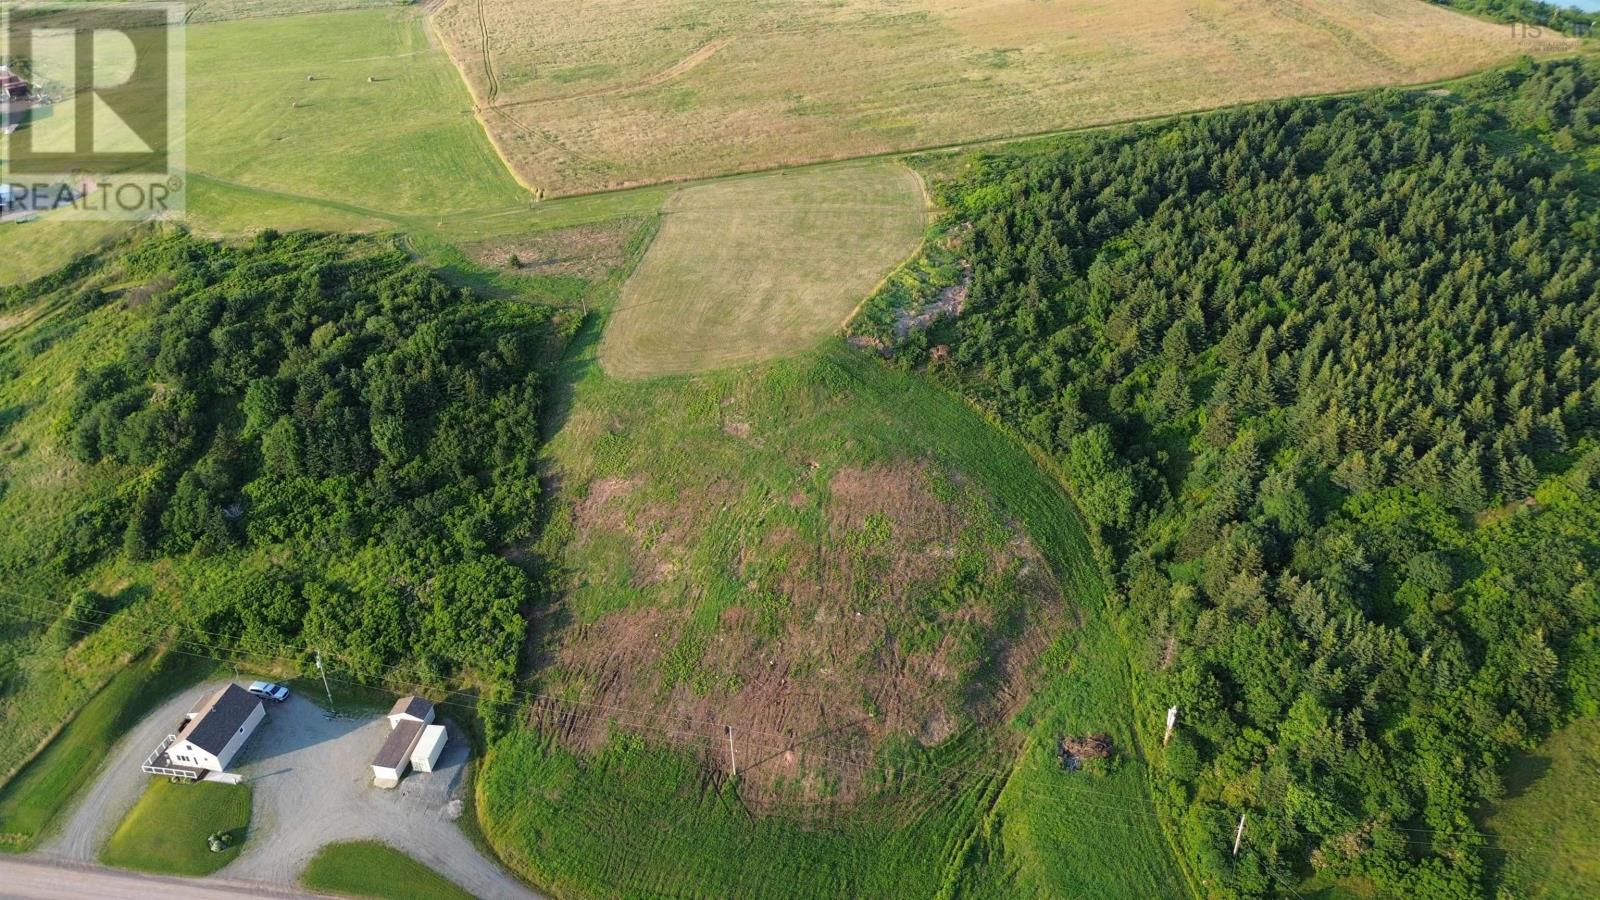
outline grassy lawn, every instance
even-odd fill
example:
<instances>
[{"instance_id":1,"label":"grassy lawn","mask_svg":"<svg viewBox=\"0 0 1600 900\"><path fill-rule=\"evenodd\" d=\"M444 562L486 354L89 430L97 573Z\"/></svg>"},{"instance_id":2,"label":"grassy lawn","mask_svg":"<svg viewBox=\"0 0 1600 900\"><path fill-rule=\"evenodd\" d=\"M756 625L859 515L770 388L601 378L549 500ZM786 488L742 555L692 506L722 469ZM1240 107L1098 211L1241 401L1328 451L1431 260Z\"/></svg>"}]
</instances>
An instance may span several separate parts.
<instances>
[{"instance_id":1,"label":"grassy lawn","mask_svg":"<svg viewBox=\"0 0 1600 900\"><path fill-rule=\"evenodd\" d=\"M16 851L29 849L39 840L55 817L65 811L74 797L100 769L101 764L118 739L146 713L175 692L201 680L211 670L209 662L179 653L147 658L122 669L76 713L56 737L0 789L0 849Z\"/></svg>"},{"instance_id":2,"label":"grassy lawn","mask_svg":"<svg viewBox=\"0 0 1600 900\"><path fill-rule=\"evenodd\" d=\"M631 378L698 372L803 352L837 329L857 303L887 272L918 247L924 226L924 199L915 175L899 165L878 163L816 169L707 183L683 189L664 204L661 229L623 291L604 336L600 357L608 373Z\"/></svg>"},{"instance_id":3,"label":"grassy lawn","mask_svg":"<svg viewBox=\"0 0 1600 900\"><path fill-rule=\"evenodd\" d=\"M330 844L320 849L301 876L300 883L308 889L330 894L379 900L469 900L471 895L437 873L403 853L379 842L363 841Z\"/></svg>"},{"instance_id":4,"label":"grassy lawn","mask_svg":"<svg viewBox=\"0 0 1600 900\"><path fill-rule=\"evenodd\" d=\"M1039 3L1035 0L841 0L829 3L753 4L742 0L661 0L649 3L583 4L582 14L548 15L546 0L484 0L447 4L436 16L438 27L479 102L484 122L522 179L551 195L729 173L1171 114L1262 99L1436 80L1574 44L1550 33L1518 41L1503 27L1411 0L1324 0L1315 4L1248 4L1161 0L1132 3Z\"/></svg>"},{"instance_id":5,"label":"grassy lawn","mask_svg":"<svg viewBox=\"0 0 1600 900\"><path fill-rule=\"evenodd\" d=\"M171 875L198 876L217 871L237 856L245 841L251 814L251 789L246 785L231 785L209 782L179 783L153 778L146 792L121 823L101 851L101 861L110 866ZM215 854L208 847L207 837L218 830L233 835L232 846Z\"/></svg>"},{"instance_id":6,"label":"grassy lawn","mask_svg":"<svg viewBox=\"0 0 1600 900\"><path fill-rule=\"evenodd\" d=\"M1495 874L1502 889L1528 900L1562 900L1595 896L1600 887L1600 856L1595 853L1594 839L1600 828L1600 718L1576 721L1547 740L1538 750L1517 759L1507 774L1508 796L1494 806L1484 820L1484 830L1492 836L1489 858L1498 863Z\"/></svg>"}]
</instances>

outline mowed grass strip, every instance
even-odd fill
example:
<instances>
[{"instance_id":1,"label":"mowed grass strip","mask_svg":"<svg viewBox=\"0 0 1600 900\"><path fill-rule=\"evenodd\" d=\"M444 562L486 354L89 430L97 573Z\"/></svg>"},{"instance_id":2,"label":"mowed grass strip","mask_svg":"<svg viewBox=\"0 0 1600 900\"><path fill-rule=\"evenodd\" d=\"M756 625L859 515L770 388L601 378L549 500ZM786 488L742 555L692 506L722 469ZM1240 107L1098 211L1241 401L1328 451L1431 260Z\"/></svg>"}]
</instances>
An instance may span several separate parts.
<instances>
[{"instance_id":1,"label":"mowed grass strip","mask_svg":"<svg viewBox=\"0 0 1600 900\"><path fill-rule=\"evenodd\" d=\"M700 372L752 363L807 350L835 330L879 280L918 246L925 224L925 197L915 174L892 163L868 163L730 180L685 188L666 202L660 231L622 292L602 341L600 362L612 376L635 378Z\"/></svg>"},{"instance_id":2,"label":"mowed grass strip","mask_svg":"<svg viewBox=\"0 0 1600 900\"><path fill-rule=\"evenodd\" d=\"M245 841L251 815L251 789L246 785L234 785L211 782L179 783L153 778L148 789L106 843L100 857L106 865L163 874L190 876L209 875L237 857ZM225 851L212 852L207 841L210 835L219 831L228 833L234 839Z\"/></svg>"},{"instance_id":3,"label":"mowed grass strip","mask_svg":"<svg viewBox=\"0 0 1600 900\"><path fill-rule=\"evenodd\" d=\"M187 31L188 166L197 172L249 187L400 215L432 217L455 212L516 207L532 200L504 167L473 115L470 97L446 54L427 40L425 21L415 11L387 9L243 20L191 26ZM281 205L282 199L266 196L262 200Z\"/></svg>"},{"instance_id":4,"label":"mowed grass strip","mask_svg":"<svg viewBox=\"0 0 1600 900\"><path fill-rule=\"evenodd\" d=\"M323 893L379 900L471 900L472 895L411 857L382 843L373 841L332 843L320 849L301 876L301 886Z\"/></svg>"},{"instance_id":5,"label":"mowed grass strip","mask_svg":"<svg viewBox=\"0 0 1600 900\"><path fill-rule=\"evenodd\" d=\"M196 657L168 654L148 657L122 669L72 717L65 727L0 789L0 851L24 851L35 845L58 815L68 810L74 797L98 771L117 741L146 713L171 694L200 680L210 669Z\"/></svg>"}]
</instances>

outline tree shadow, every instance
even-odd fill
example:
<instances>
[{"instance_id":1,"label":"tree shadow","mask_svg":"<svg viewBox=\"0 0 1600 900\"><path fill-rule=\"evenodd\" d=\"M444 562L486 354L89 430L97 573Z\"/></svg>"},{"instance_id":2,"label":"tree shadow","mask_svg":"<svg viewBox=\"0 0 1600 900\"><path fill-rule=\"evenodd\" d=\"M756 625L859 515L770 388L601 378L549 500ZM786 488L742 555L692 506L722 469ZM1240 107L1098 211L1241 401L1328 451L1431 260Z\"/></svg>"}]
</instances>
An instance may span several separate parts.
<instances>
[{"instance_id":1,"label":"tree shadow","mask_svg":"<svg viewBox=\"0 0 1600 900\"><path fill-rule=\"evenodd\" d=\"M1552 758L1538 753L1527 753L1514 759L1505 772L1503 781L1505 790L1501 800L1515 799L1524 795L1549 772L1553 764Z\"/></svg>"}]
</instances>

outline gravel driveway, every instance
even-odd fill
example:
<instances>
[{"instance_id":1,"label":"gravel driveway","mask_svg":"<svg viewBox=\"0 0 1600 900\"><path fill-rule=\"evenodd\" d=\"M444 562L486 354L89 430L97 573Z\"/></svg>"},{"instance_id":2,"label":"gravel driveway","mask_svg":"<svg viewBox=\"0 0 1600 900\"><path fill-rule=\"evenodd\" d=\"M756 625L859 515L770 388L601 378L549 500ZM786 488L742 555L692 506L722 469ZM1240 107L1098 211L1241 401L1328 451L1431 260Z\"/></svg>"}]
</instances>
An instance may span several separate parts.
<instances>
[{"instance_id":1,"label":"gravel driveway","mask_svg":"<svg viewBox=\"0 0 1600 900\"><path fill-rule=\"evenodd\" d=\"M268 704L268 717L247 743L233 769L245 775L254 792L251 829L242 854L214 877L236 881L292 886L319 847L334 841L376 839L402 850L481 898L534 898L538 896L477 850L456 824L465 790L464 773L470 747L448 721L450 740L434 773L410 772L393 791L372 787L369 766L389 728L385 718L335 716L298 694L283 704ZM137 766L206 690L214 690L222 681L187 691L160 708L130 733L72 815L62 835L41 849L45 854L84 861L95 860L99 847L139 796L149 778Z\"/></svg>"},{"instance_id":2,"label":"gravel driveway","mask_svg":"<svg viewBox=\"0 0 1600 900\"><path fill-rule=\"evenodd\" d=\"M140 771L140 765L163 738L177 730L184 716L205 693L215 690L227 682L215 681L180 692L140 722L114 747L102 771L83 794L59 831L41 846L43 854L80 862L96 862L100 848L142 793L151 777Z\"/></svg>"}]
</instances>

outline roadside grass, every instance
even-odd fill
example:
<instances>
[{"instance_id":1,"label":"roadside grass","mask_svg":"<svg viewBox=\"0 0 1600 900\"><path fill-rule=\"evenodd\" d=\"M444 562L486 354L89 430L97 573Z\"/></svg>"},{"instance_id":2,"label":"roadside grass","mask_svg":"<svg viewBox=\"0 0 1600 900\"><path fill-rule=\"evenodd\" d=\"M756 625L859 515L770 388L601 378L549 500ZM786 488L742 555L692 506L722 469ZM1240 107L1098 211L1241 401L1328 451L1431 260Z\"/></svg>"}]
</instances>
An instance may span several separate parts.
<instances>
[{"instance_id":1,"label":"roadside grass","mask_svg":"<svg viewBox=\"0 0 1600 900\"><path fill-rule=\"evenodd\" d=\"M180 653L153 654L117 672L67 723L43 749L0 788L0 850L19 851L31 849L99 769L101 763L124 733L167 697L204 679L214 669L210 662Z\"/></svg>"},{"instance_id":2,"label":"roadside grass","mask_svg":"<svg viewBox=\"0 0 1600 900\"><path fill-rule=\"evenodd\" d=\"M109 839L101 852L101 861L110 866L169 875L196 876L211 874L235 859L246 842L251 814L251 788L247 785L231 785L212 782L180 783L155 778ZM208 846L208 836L219 831L231 834L233 841L224 851L213 853Z\"/></svg>"},{"instance_id":3,"label":"roadside grass","mask_svg":"<svg viewBox=\"0 0 1600 900\"><path fill-rule=\"evenodd\" d=\"M869 163L707 183L682 189L663 205L661 229L626 285L606 327L600 358L608 373L627 379L698 372L760 361L805 351L837 329L863 295L919 245L925 223L924 198L915 174L894 163Z\"/></svg>"},{"instance_id":4,"label":"roadside grass","mask_svg":"<svg viewBox=\"0 0 1600 900\"><path fill-rule=\"evenodd\" d=\"M373 841L330 843L319 850L300 877L300 883L305 888L323 893L378 900L470 900L471 895L434 871L407 855L384 844Z\"/></svg>"},{"instance_id":5,"label":"roadside grass","mask_svg":"<svg viewBox=\"0 0 1600 900\"><path fill-rule=\"evenodd\" d=\"M1544 742L1538 749L1514 760L1506 774L1508 795L1488 809L1481 823L1490 836L1490 854L1495 882L1507 895L1537 900L1592 897L1600 887L1600 857L1595 854L1594 839L1600 827L1600 719L1590 718L1572 722Z\"/></svg>"},{"instance_id":6,"label":"roadside grass","mask_svg":"<svg viewBox=\"0 0 1600 900\"><path fill-rule=\"evenodd\" d=\"M1080 521L1061 487L1027 450L950 394L833 341L806 355L740 371L644 382L613 380L581 360L571 409L549 446L560 509L570 511L599 480L649 479L633 491L714 504L711 518L679 573L643 586L604 548L585 543L562 511L550 527L551 552L570 589L546 621L545 641L603 642L597 622L615 610L670 611L685 605L714 625L709 643L737 641L755 598L722 591L741 566L770 552L761 537L768 522L788 522L788 497L828 483L839 469L924 460L948 474L960 495L992 501L999 517L1017 523L1057 576L1063 609L1052 625L1033 634L1042 645L1028 699L999 720L966 720L956 733L927 747L908 735L883 741L875 753L830 746L844 736L813 736L832 778L861 777L854 799L837 799L824 789L784 796L762 784L763 768L784 766L781 740L748 730L741 739L739 780L722 775L724 737L676 717L678 707L649 705L671 721L633 716L599 734L598 750L584 751L531 726L492 746L476 785L480 824L502 860L557 895L850 896L1181 896L1186 892L1146 792L1146 765L1129 723L1126 651L1107 621L1105 593ZM1067 773L1058 762L1061 736L1108 732L1117 748L1113 760L1093 771ZM790 694L831 697L828 707L855 707L852 661L840 658L838 683L791 669ZM686 672L705 686L698 718L720 718L724 678L712 653ZM751 487L752 499L716 493L717 478ZM559 694L573 686L547 668L538 687ZM792 555L793 564L828 550L826 535ZM802 628L783 631L785 644L808 641ZM811 773L815 782L831 777L825 763ZM673 646L662 645L658 664L666 665ZM808 742L801 733L796 744L804 762Z\"/></svg>"},{"instance_id":7,"label":"roadside grass","mask_svg":"<svg viewBox=\"0 0 1600 900\"><path fill-rule=\"evenodd\" d=\"M1136 4L934 0L841 0L825 4L758 4L734 0L675 0L587 5L581 15L545 15L542 0L485 0L446 5L434 21L477 100L483 121L522 180L554 196L1117 122L1265 99L1441 80L1526 55L1571 50L1579 44L1550 33L1514 41L1504 27L1413 0L1325 0L1316 4L1222 4L1156 0Z\"/></svg>"}]
</instances>

